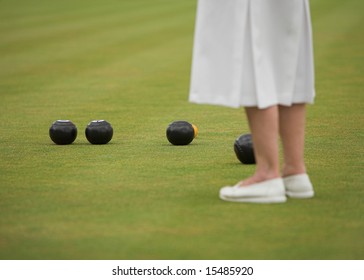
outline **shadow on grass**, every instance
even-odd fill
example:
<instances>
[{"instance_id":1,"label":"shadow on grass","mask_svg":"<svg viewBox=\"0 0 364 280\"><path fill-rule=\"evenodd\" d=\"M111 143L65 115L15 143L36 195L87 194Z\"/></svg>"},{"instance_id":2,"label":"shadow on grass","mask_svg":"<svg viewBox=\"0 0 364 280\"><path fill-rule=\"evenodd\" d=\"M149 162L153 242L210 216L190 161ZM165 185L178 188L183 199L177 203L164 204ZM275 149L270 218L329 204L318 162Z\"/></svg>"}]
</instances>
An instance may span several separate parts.
<instances>
[{"instance_id":1,"label":"shadow on grass","mask_svg":"<svg viewBox=\"0 0 364 280\"><path fill-rule=\"evenodd\" d=\"M41 145L62 147L79 146L111 146L115 146L122 145L122 143L118 142L113 142L105 144L93 144L86 142L78 142L80 143L75 143L63 145L59 145L54 143L49 143L45 144L39 143L36 145Z\"/></svg>"}]
</instances>

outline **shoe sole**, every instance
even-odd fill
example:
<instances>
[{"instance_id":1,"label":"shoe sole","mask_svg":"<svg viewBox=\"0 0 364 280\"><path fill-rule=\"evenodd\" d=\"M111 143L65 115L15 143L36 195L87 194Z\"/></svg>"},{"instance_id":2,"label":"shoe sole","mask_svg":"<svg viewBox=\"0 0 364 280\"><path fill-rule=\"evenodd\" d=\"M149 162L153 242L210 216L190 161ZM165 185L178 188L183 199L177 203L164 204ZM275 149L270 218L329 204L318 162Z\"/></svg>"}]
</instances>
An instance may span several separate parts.
<instances>
[{"instance_id":1,"label":"shoe sole","mask_svg":"<svg viewBox=\"0 0 364 280\"><path fill-rule=\"evenodd\" d=\"M288 197L292 198L303 199L308 198L312 198L314 195L314 191L300 192L291 192L287 191L286 194Z\"/></svg>"},{"instance_id":2,"label":"shoe sole","mask_svg":"<svg viewBox=\"0 0 364 280\"><path fill-rule=\"evenodd\" d=\"M220 195L220 199L225 200L223 201L235 202L254 203L263 203L261 204L268 203L283 203L287 201L287 200L286 196L267 197L254 197L236 198L228 197Z\"/></svg>"}]
</instances>

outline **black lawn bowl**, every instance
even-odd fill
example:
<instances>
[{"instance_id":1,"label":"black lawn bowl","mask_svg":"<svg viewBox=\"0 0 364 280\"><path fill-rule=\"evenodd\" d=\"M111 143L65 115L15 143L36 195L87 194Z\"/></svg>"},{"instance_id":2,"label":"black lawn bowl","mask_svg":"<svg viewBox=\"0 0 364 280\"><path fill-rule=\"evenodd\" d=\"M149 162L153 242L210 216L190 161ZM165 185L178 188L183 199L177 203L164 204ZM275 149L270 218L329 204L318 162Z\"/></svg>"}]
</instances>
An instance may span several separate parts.
<instances>
[{"instance_id":1,"label":"black lawn bowl","mask_svg":"<svg viewBox=\"0 0 364 280\"><path fill-rule=\"evenodd\" d=\"M106 144L112 139L113 135L113 129L110 123L104 120L95 120L90 122L87 126L85 130L85 134L88 141L92 144Z\"/></svg>"},{"instance_id":2,"label":"black lawn bowl","mask_svg":"<svg viewBox=\"0 0 364 280\"><path fill-rule=\"evenodd\" d=\"M166 132L166 136L169 142L174 145L187 145L191 143L195 136L195 130L192 125L189 122L185 121L173 121L167 128Z\"/></svg>"},{"instance_id":3,"label":"black lawn bowl","mask_svg":"<svg viewBox=\"0 0 364 280\"><path fill-rule=\"evenodd\" d=\"M239 136L236 140L234 144L234 151L237 157L241 163L246 164L254 164L256 163L254 153L252 138L251 134L244 134Z\"/></svg>"},{"instance_id":4,"label":"black lawn bowl","mask_svg":"<svg viewBox=\"0 0 364 280\"><path fill-rule=\"evenodd\" d=\"M49 135L51 139L55 144L62 145L66 145L70 144L74 142L77 136L77 127L69 120L58 120L54 122L53 123L49 130Z\"/></svg>"}]
</instances>

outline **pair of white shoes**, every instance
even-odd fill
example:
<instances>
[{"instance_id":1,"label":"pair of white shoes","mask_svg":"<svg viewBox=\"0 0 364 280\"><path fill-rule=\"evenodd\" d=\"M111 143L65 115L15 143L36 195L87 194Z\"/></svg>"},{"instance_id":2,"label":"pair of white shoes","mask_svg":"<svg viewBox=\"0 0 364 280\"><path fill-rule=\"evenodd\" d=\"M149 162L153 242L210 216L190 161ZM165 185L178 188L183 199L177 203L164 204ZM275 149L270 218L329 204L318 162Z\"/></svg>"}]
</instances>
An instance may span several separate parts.
<instances>
[{"instance_id":1,"label":"pair of white shoes","mask_svg":"<svg viewBox=\"0 0 364 280\"><path fill-rule=\"evenodd\" d=\"M239 183L234 186L229 186L223 187L220 191L220 198L227 201L238 202L263 203L281 203L286 202L287 196L293 198L310 198L314 196L314 192L312 184L307 174L300 174L298 175L294 175L282 178L278 178L264 181L246 186L239 186Z\"/></svg>"}]
</instances>

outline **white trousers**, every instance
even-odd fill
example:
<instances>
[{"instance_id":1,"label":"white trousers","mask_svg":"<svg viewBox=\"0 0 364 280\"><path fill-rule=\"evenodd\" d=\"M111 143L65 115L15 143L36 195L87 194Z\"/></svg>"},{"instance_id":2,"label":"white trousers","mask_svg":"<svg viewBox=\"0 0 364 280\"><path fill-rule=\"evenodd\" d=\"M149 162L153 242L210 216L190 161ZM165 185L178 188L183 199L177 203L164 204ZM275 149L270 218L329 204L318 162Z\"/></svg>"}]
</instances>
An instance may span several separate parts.
<instances>
[{"instance_id":1,"label":"white trousers","mask_svg":"<svg viewBox=\"0 0 364 280\"><path fill-rule=\"evenodd\" d=\"M315 94L314 85L314 72L311 25L309 6L309 0L199 0L198 4L196 21L189 101L196 103L222 105L236 108L241 106L248 107L253 106L264 108L277 104L289 106L295 103L313 103Z\"/></svg>"}]
</instances>

